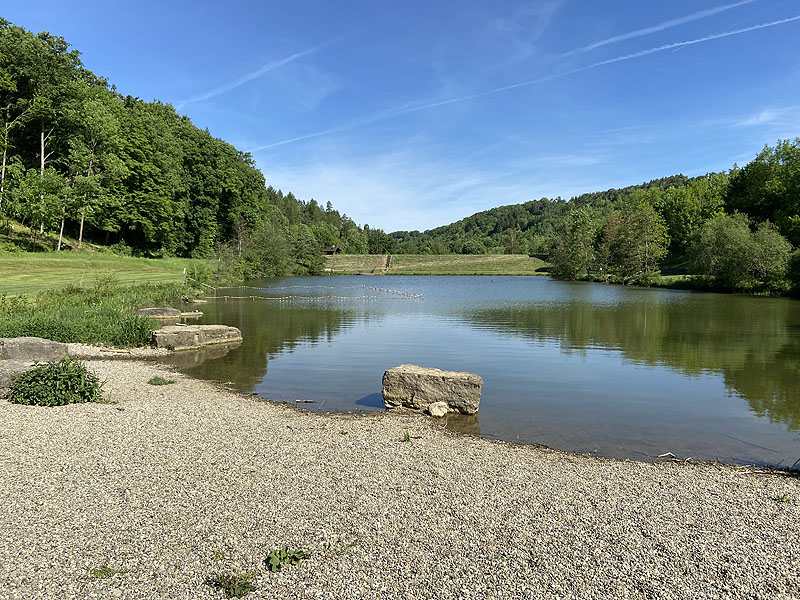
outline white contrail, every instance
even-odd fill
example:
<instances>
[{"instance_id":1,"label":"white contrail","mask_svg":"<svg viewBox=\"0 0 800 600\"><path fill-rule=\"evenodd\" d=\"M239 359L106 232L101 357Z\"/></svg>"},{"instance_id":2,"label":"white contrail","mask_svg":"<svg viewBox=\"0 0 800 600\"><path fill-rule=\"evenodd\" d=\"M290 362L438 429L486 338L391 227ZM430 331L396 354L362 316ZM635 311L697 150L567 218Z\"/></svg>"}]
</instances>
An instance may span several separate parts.
<instances>
[{"instance_id":1,"label":"white contrail","mask_svg":"<svg viewBox=\"0 0 800 600\"><path fill-rule=\"evenodd\" d=\"M175 108L179 110L190 103L198 102L206 100L232 90L269 72L284 66L300 58L318 52L323 46L319 45L291 55L287 57L270 62L263 65L259 68L232 81L204 93L178 103Z\"/></svg>"},{"instance_id":2,"label":"white contrail","mask_svg":"<svg viewBox=\"0 0 800 600\"><path fill-rule=\"evenodd\" d=\"M666 21L660 24L617 35L567 52L559 56L565 57L587 52L600 47L633 38L644 36L714 15L741 6L752 3L757 0L744 0L694 13L690 15Z\"/></svg>"},{"instance_id":3,"label":"white contrail","mask_svg":"<svg viewBox=\"0 0 800 600\"><path fill-rule=\"evenodd\" d=\"M609 64L620 62L676 48L688 46L774 26L800 20L800 14L793 17L715 34L692 40L667 44L633 53L620 56L533 80L508 85L477 93L459 97L396 109L391 115L401 114L445 105L482 97L510 90L542 83Z\"/></svg>"},{"instance_id":4,"label":"white contrail","mask_svg":"<svg viewBox=\"0 0 800 600\"><path fill-rule=\"evenodd\" d=\"M800 20L800 15L779 20L711 35L687 41L668 44L595 63L591 65L566 72L564 75L587 70L600 66L643 56L675 48L684 47L718 39L762 29Z\"/></svg>"},{"instance_id":5,"label":"white contrail","mask_svg":"<svg viewBox=\"0 0 800 600\"><path fill-rule=\"evenodd\" d=\"M784 19L724 32L686 41L667 44L641 51L616 57L559 73L532 80L512 84L473 94L436 101L396 107L331 129L273 143L253 149L255 151L354 128L360 125L407 113L414 112L484 97L514 89L535 85L593 69L610 64L629 60L672 49L684 47L758 30L800 20L800 15Z\"/></svg>"}]
</instances>

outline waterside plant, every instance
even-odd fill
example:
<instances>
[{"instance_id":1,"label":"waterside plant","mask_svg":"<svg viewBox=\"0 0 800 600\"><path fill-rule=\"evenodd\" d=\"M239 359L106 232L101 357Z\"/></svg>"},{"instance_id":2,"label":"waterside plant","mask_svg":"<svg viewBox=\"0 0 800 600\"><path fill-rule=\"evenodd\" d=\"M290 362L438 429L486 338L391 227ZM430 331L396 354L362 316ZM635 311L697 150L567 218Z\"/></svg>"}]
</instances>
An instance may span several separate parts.
<instances>
[{"instance_id":1,"label":"waterside plant","mask_svg":"<svg viewBox=\"0 0 800 600\"><path fill-rule=\"evenodd\" d=\"M65 342L107 345L118 347L135 347L150 344L151 331L157 327L151 320L136 314L135 309L150 305L176 305L195 293L185 286L178 284L148 284L129 286L120 285L113 277L99 277L92 286L69 285L59 290L45 290L31 297L23 296L0 296L0 337L34 336Z\"/></svg>"},{"instance_id":2,"label":"waterside plant","mask_svg":"<svg viewBox=\"0 0 800 600\"><path fill-rule=\"evenodd\" d=\"M94 402L103 402L102 393L103 384L95 374L88 370L82 362L65 357L59 361L48 362L18 376L14 382L9 397L12 403L43 406L58 406L75 403Z\"/></svg>"}]
</instances>

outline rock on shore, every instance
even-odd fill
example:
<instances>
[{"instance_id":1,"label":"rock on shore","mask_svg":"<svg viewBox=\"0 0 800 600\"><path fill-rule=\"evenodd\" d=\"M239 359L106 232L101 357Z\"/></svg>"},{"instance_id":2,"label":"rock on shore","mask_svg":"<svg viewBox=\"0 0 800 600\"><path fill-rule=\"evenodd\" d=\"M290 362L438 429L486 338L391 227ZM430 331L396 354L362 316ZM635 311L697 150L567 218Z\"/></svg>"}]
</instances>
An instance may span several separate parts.
<instances>
[{"instance_id":1,"label":"rock on shore","mask_svg":"<svg viewBox=\"0 0 800 600\"><path fill-rule=\"evenodd\" d=\"M483 381L481 377L475 374L464 372L448 371L409 364L404 364L385 371L382 381L382 392L386 408L404 407L429 412L435 416L442 416L448 412L458 412L462 414L473 414L478 412Z\"/></svg>"},{"instance_id":2,"label":"rock on shore","mask_svg":"<svg viewBox=\"0 0 800 600\"><path fill-rule=\"evenodd\" d=\"M15 338L0 338L0 360L44 361L57 360L68 356L68 344L43 338L35 337L17 337Z\"/></svg>"}]
</instances>

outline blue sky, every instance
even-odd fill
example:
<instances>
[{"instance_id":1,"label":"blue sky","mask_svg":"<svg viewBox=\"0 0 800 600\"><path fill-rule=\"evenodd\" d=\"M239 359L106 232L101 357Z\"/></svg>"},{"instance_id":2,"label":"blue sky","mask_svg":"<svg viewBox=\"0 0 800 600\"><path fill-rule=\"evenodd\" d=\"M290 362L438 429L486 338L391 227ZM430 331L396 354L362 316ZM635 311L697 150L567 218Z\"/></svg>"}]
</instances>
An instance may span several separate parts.
<instances>
[{"instance_id":1,"label":"blue sky","mask_svg":"<svg viewBox=\"0 0 800 600\"><path fill-rule=\"evenodd\" d=\"M236 1L3 0L0 16L28 29L59 34L83 53L84 64L113 82L122 93L171 103L200 127L252 154L270 184L303 198L332 203L359 223L388 230L431 228L498 205L624 186L675 173L700 174L748 162L765 144L800 135L800 0L638 1L540 0L528 2L459 0L417 1Z\"/></svg>"}]
</instances>

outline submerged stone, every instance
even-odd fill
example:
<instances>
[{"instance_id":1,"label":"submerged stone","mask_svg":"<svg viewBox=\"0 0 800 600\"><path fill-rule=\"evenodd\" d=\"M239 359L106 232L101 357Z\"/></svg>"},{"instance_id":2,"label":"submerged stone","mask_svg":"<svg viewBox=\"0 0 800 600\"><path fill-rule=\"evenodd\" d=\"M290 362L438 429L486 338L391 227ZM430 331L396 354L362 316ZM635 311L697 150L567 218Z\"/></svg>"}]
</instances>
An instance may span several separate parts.
<instances>
[{"instance_id":1,"label":"submerged stone","mask_svg":"<svg viewBox=\"0 0 800 600\"><path fill-rule=\"evenodd\" d=\"M143 308L138 310L138 315L149 318L160 319L173 319L181 316L181 311L178 309L166 307L151 307L149 308Z\"/></svg>"},{"instance_id":2,"label":"submerged stone","mask_svg":"<svg viewBox=\"0 0 800 600\"><path fill-rule=\"evenodd\" d=\"M169 325L153 332L152 337L153 345L158 348L165 348L180 350L200 347L209 345L234 343L242 341L241 331L235 327L220 325Z\"/></svg>"}]
</instances>

